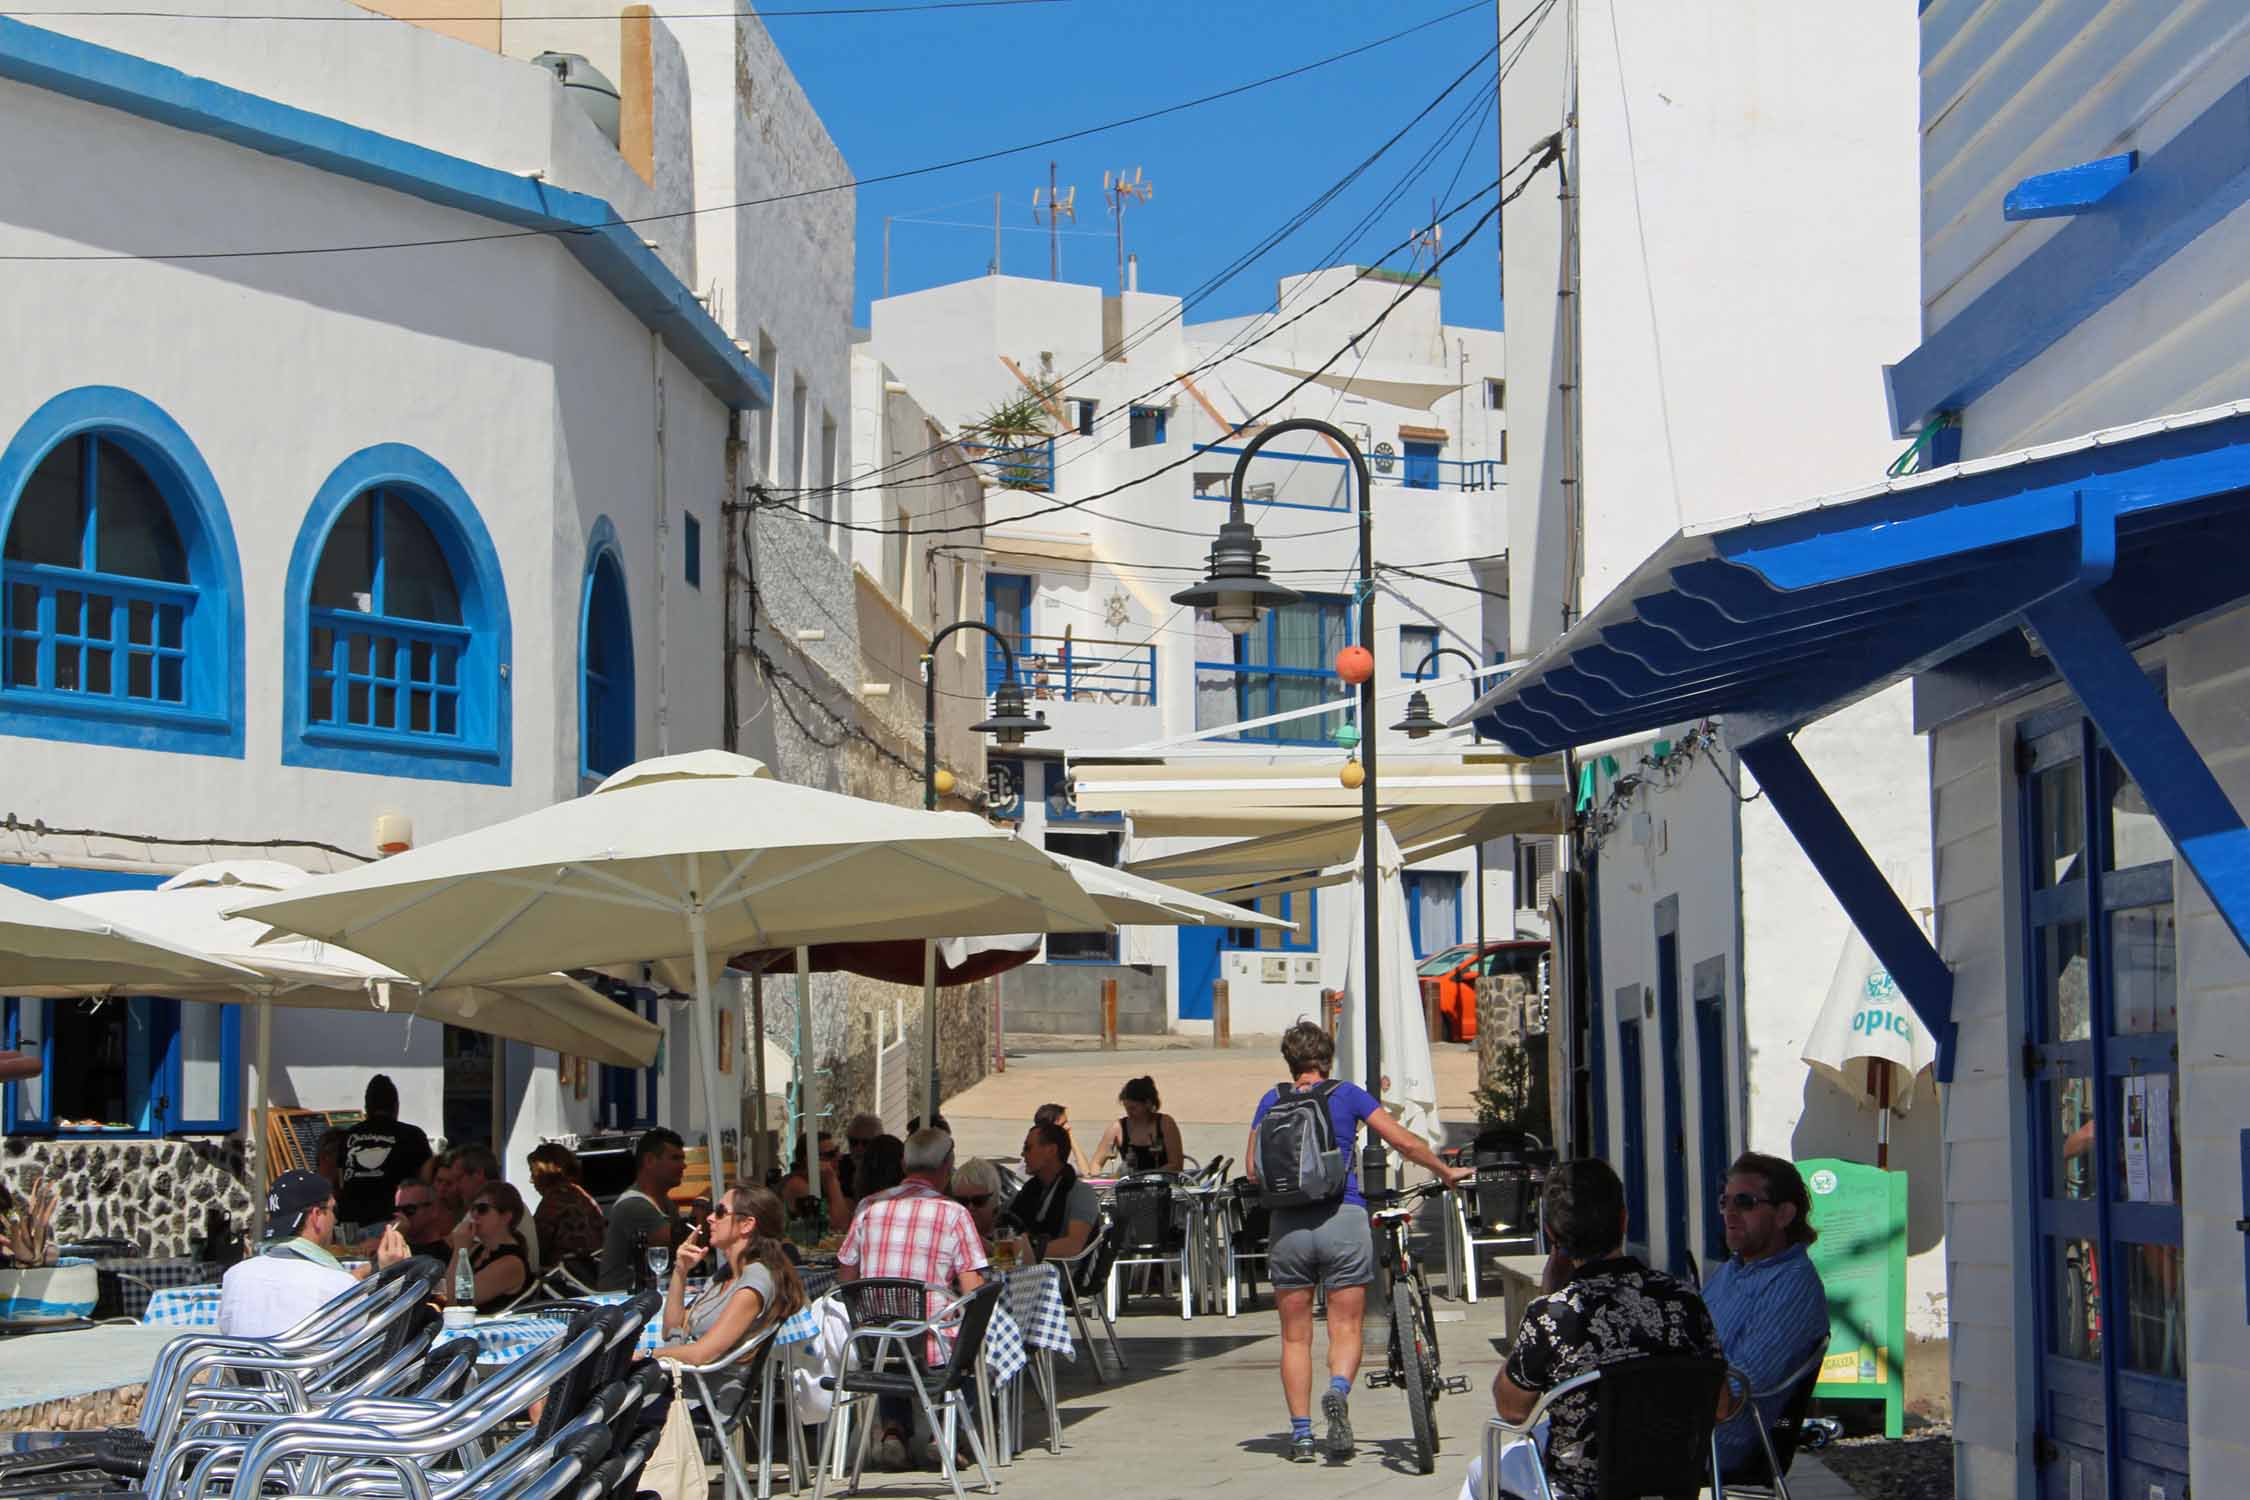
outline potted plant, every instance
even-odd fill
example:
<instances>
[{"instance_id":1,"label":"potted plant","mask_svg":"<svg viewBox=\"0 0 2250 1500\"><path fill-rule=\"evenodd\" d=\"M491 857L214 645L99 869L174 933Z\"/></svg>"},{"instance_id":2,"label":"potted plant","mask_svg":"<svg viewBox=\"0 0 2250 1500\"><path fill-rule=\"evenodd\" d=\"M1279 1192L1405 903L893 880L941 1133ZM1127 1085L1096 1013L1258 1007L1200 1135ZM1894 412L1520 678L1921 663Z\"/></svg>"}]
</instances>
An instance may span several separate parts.
<instances>
[{"instance_id":1,"label":"potted plant","mask_svg":"<svg viewBox=\"0 0 2250 1500\"><path fill-rule=\"evenodd\" d=\"M0 1270L0 1324L65 1321L91 1316L98 1297L98 1274L92 1262L60 1263L51 1227L59 1199L55 1185L36 1170L18 1195L8 1202L4 1216L5 1250L13 1265Z\"/></svg>"}]
</instances>

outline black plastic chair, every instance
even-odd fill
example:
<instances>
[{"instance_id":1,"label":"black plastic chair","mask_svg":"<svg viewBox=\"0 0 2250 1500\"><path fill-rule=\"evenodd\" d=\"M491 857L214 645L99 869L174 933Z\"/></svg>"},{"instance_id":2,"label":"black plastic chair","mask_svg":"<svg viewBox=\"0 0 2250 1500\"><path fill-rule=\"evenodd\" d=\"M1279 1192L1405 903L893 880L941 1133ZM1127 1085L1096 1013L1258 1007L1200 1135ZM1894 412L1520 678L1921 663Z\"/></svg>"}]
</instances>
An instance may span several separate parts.
<instances>
[{"instance_id":1,"label":"black plastic chair","mask_svg":"<svg viewBox=\"0 0 2250 1500\"><path fill-rule=\"evenodd\" d=\"M1192 1317L1193 1278L1188 1234L1175 1206L1175 1175L1162 1173L1140 1173L1118 1180L1112 1198L1112 1219L1109 1231L1110 1264L1104 1284L1106 1314L1113 1322L1119 1309L1121 1277L1130 1266L1157 1266L1177 1276L1182 1319Z\"/></svg>"},{"instance_id":2,"label":"black plastic chair","mask_svg":"<svg viewBox=\"0 0 2250 1500\"><path fill-rule=\"evenodd\" d=\"M957 1432L965 1434L988 1493L997 1487L968 1397L977 1384L986 1334L1004 1288L996 1279L986 1283L933 1319L922 1316L861 1326L861 1309L845 1298L856 1325L848 1340L845 1369L822 1382L838 1393L839 1409L831 1415L815 1490L815 1500L823 1500L842 1428L842 1407L856 1400L866 1404L880 1397L911 1397L918 1403L935 1437L941 1466L957 1500L965 1500L953 1453ZM901 1287L927 1298L919 1283L878 1278L866 1306L896 1306ZM955 1342L945 1364L931 1368L921 1360L919 1344L933 1332L949 1332ZM864 1424L845 1493L858 1489L872 1424ZM864 1366L848 1359L851 1344L872 1343L879 1353ZM845 1284L843 1292L871 1284L866 1281ZM894 1362L884 1356L892 1351L905 1356Z\"/></svg>"},{"instance_id":3,"label":"black plastic chair","mask_svg":"<svg viewBox=\"0 0 2250 1500\"><path fill-rule=\"evenodd\" d=\"M1752 1392L1743 1419L1754 1423L1761 1449L1724 1477L1726 1493L1790 1500L1786 1477L1805 1431L1807 1414L1829 1346L1829 1338L1824 1336L1809 1358L1767 1390ZM1783 1397L1783 1405L1771 1425L1766 1422L1759 1401Z\"/></svg>"},{"instance_id":4,"label":"black plastic chair","mask_svg":"<svg viewBox=\"0 0 2250 1500\"><path fill-rule=\"evenodd\" d=\"M1718 1403L1730 1371L1722 1357L1650 1356L1623 1359L1564 1381L1544 1393L1520 1424L1493 1417L1487 1424L1480 1500L1500 1500L1501 1454L1509 1439L1528 1438L1557 1402L1594 1386L1594 1424L1586 1440L1596 1466L1595 1500L1696 1500L1717 1477L1713 1432ZM1553 1500L1542 1453L1537 1477L1545 1493L1524 1500Z\"/></svg>"}]
</instances>

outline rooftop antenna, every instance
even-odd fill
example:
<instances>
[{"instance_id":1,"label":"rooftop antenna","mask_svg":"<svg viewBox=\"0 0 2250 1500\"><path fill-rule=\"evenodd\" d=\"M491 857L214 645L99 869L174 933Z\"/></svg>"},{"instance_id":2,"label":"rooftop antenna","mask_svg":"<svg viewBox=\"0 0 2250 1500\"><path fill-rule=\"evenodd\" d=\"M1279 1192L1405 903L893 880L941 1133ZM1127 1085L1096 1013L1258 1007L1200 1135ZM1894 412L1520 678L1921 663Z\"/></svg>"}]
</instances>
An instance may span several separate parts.
<instances>
[{"instance_id":1,"label":"rooftop antenna","mask_svg":"<svg viewBox=\"0 0 2250 1500\"><path fill-rule=\"evenodd\" d=\"M1432 217L1428 226L1419 232L1412 241L1413 249L1410 265L1418 264L1424 251L1428 252L1434 265L1442 246L1443 227L1437 202L1432 200Z\"/></svg>"},{"instance_id":2,"label":"rooftop antenna","mask_svg":"<svg viewBox=\"0 0 2250 1500\"><path fill-rule=\"evenodd\" d=\"M1035 223L1043 223L1050 231L1050 280L1059 280L1059 223L1066 218L1075 224L1075 185L1066 192L1056 186L1056 162L1050 160L1050 183L1044 191L1035 187L1033 203Z\"/></svg>"},{"instance_id":3,"label":"rooftop antenna","mask_svg":"<svg viewBox=\"0 0 2250 1500\"><path fill-rule=\"evenodd\" d=\"M1128 177L1122 167L1114 172L1104 171L1103 191L1110 204L1116 228L1118 286L1121 295L1127 289L1124 238L1125 213L1130 202L1148 202L1153 196L1153 184L1144 181L1141 168L1136 166Z\"/></svg>"}]
</instances>

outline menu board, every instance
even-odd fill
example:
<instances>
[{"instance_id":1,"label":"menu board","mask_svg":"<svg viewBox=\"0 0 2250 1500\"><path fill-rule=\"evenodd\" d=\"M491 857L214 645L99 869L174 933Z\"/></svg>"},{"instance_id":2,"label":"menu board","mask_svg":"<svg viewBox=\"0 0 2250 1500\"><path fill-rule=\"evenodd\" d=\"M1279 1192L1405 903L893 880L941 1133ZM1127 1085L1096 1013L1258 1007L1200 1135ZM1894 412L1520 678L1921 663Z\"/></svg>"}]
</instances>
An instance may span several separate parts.
<instances>
[{"instance_id":1,"label":"menu board","mask_svg":"<svg viewBox=\"0 0 2250 1500\"><path fill-rule=\"evenodd\" d=\"M285 1171L316 1168L319 1143L329 1130L357 1125L364 1117L364 1112L357 1110L326 1111L284 1108L271 1110L268 1134L268 1157L267 1184Z\"/></svg>"},{"instance_id":2,"label":"menu board","mask_svg":"<svg viewBox=\"0 0 2250 1500\"><path fill-rule=\"evenodd\" d=\"M1812 1223L1820 1235L1808 1251L1827 1292L1832 1335L1815 1395L1823 1399L1864 1399L1885 1401L1885 1434L1896 1439L1903 1432L1905 1331L1904 1314L1907 1235L1907 1174L1840 1160L1808 1159L1797 1163L1811 1193Z\"/></svg>"}]
</instances>

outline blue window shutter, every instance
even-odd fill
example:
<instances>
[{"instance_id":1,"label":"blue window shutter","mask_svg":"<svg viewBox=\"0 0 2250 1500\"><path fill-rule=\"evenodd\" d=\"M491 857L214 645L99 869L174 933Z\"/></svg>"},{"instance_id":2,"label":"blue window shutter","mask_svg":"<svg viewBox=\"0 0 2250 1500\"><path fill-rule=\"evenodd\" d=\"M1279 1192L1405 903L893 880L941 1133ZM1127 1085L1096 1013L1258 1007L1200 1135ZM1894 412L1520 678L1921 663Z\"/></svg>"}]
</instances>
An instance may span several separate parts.
<instances>
[{"instance_id":1,"label":"blue window shutter","mask_svg":"<svg viewBox=\"0 0 2250 1500\"><path fill-rule=\"evenodd\" d=\"M50 1133L54 1127L50 1080L53 1061L51 1040L52 1028L47 1014L53 1001L12 998L5 1001L6 1042L11 1050L29 1050L40 1057L43 1071L39 1079L8 1083L5 1087L7 1127L10 1133Z\"/></svg>"},{"instance_id":2,"label":"blue window shutter","mask_svg":"<svg viewBox=\"0 0 2250 1500\"><path fill-rule=\"evenodd\" d=\"M162 1073L161 1095L168 1102L160 1126L162 1133L225 1134L242 1127L240 1006L171 1000L155 1002L158 1011L169 1012L161 1033L167 1038ZM198 1036L215 1040L216 1088L191 1097L187 1085L187 1055Z\"/></svg>"}]
</instances>

